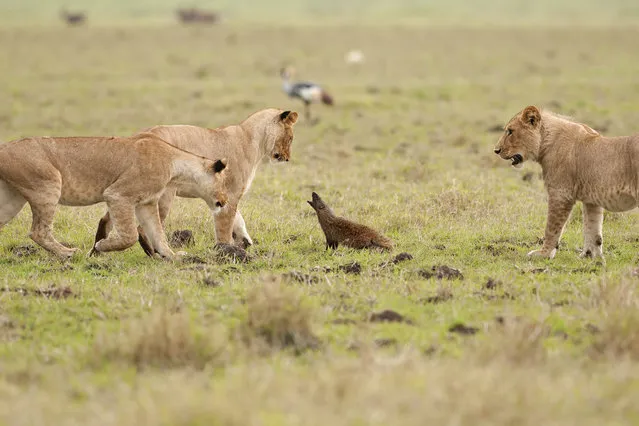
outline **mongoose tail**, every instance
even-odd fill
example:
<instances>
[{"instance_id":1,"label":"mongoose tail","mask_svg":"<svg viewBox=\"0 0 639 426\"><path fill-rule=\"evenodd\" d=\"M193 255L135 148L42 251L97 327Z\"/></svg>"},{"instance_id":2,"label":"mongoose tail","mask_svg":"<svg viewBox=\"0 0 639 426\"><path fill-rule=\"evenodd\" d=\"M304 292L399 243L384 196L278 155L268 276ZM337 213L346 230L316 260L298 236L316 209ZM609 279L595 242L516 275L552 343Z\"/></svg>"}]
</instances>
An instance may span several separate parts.
<instances>
[{"instance_id":1,"label":"mongoose tail","mask_svg":"<svg viewBox=\"0 0 639 426\"><path fill-rule=\"evenodd\" d=\"M380 248L384 250L393 250L394 246L393 241L388 238L384 236L380 235L379 235L371 241L372 245L376 247Z\"/></svg>"}]
</instances>

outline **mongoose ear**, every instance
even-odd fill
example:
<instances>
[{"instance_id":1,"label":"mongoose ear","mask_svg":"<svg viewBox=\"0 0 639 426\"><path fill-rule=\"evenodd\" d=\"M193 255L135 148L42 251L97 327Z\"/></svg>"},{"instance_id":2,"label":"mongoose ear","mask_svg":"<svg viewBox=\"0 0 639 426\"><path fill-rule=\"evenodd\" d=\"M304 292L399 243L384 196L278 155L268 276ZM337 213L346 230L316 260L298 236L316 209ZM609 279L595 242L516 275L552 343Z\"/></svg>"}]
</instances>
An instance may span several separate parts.
<instances>
[{"instance_id":1,"label":"mongoose ear","mask_svg":"<svg viewBox=\"0 0 639 426\"><path fill-rule=\"evenodd\" d=\"M314 208L314 205L312 201L307 201L307 202L310 206Z\"/></svg>"},{"instance_id":2,"label":"mongoose ear","mask_svg":"<svg viewBox=\"0 0 639 426\"><path fill-rule=\"evenodd\" d=\"M227 163L227 160L225 159L219 159L215 161L212 167L212 171L215 173L219 173L223 171L226 167Z\"/></svg>"},{"instance_id":3,"label":"mongoose ear","mask_svg":"<svg viewBox=\"0 0 639 426\"><path fill-rule=\"evenodd\" d=\"M286 124L291 126L296 123L296 122L298 118L298 113L293 111L285 111L280 114L280 119Z\"/></svg>"},{"instance_id":4,"label":"mongoose ear","mask_svg":"<svg viewBox=\"0 0 639 426\"><path fill-rule=\"evenodd\" d=\"M541 119L541 115L539 109L534 106L528 106L523 110L521 120L535 128Z\"/></svg>"}]
</instances>

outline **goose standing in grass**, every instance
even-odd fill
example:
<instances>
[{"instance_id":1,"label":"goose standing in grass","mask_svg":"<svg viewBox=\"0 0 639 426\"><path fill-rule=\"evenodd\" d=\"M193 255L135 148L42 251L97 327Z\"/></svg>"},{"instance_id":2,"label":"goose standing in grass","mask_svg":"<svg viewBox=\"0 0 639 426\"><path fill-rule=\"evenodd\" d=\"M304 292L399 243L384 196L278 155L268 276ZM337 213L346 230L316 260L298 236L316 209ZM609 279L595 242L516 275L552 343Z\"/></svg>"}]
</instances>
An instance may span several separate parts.
<instances>
[{"instance_id":1,"label":"goose standing in grass","mask_svg":"<svg viewBox=\"0 0 639 426\"><path fill-rule=\"evenodd\" d=\"M311 120L310 111L310 103L321 103L332 106L334 104L332 96L325 91L322 87L315 83L303 81L297 82L291 82L291 70L287 68L282 68L280 74L283 81L283 90L287 93L289 97L298 98L303 101L305 108L305 118L309 121Z\"/></svg>"}]
</instances>

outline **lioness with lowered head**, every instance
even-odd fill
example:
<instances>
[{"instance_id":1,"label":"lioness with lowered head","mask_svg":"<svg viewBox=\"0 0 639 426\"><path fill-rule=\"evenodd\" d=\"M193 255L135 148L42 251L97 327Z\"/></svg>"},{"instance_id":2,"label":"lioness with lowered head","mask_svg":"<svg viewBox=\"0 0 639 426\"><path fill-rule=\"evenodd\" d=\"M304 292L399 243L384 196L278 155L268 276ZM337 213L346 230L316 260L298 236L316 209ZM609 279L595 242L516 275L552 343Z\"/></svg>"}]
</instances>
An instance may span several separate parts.
<instances>
[{"instance_id":1,"label":"lioness with lowered head","mask_svg":"<svg viewBox=\"0 0 639 426\"><path fill-rule=\"evenodd\" d=\"M227 171L226 184L228 203L214 218L216 241L224 247L235 241L245 248L254 243L246 229L245 222L238 208L238 204L242 197L249 189L260 163L266 158L273 162L288 162L291 154L291 145L294 136L293 127L298 118L297 112L286 111L270 108L255 112L239 124L212 129L186 125L160 125L144 130L157 136L177 147L208 158L227 158L234 166ZM160 220L164 223L175 196L191 198L198 196L187 188L169 187L159 200L159 210ZM96 234L96 241L106 236L111 228L109 212L100 221ZM153 251L141 232L140 243L147 254L152 255Z\"/></svg>"},{"instance_id":2,"label":"lioness with lowered head","mask_svg":"<svg viewBox=\"0 0 639 426\"><path fill-rule=\"evenodd\" d=\"M548 214L543 245L541 249L532 251L527 255L554 258L566 222L576 201L583 202L584 244L581 257L603 257L602 240L603 209L615 212L627 211L639 205L639 135L615 137L605 137L588 126L548 111L543 111L534 106L528 106L509 121L494 150L501 158L511 161L514 167L521 167L526 160L537 161L542 167L544 183L548 193Z\"/></svg>"},{"instance_id":3,"label":"lioness with lowered head","mask_svg":"<svg viewBox=\"0 0 639 426\"><path fill-rule=\"evenodd\" d=\"M204 199L213 210L219 211L227 202L224 178L225 160L215 161L192 154L168 144L153 134L143 133L130 138L87 138L79 137L61 138L43 137L27 138L0 145L0 229L21 211L26 202L30 204L33 218L30 237L42 247L62 258L70 258L76 249L68 248L57 242L52 233L52 224L57 205L84 206L106 202L113 224L114 231L108 237L97 242L94 249L100 252L123 250L133 245L138 237L136 217L154 250L163 258L172 258L174 254L169 247L158 214L158 201L168 184L184 189Z\"/></svg>"}]
</instances>

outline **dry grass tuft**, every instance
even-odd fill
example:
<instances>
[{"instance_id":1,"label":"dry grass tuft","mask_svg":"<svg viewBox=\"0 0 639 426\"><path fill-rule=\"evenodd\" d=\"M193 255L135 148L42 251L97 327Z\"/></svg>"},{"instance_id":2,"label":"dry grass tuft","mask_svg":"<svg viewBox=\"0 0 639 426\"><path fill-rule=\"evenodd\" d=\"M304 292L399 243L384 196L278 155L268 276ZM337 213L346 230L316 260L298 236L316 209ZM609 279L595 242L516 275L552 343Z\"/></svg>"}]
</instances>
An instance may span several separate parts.
<instances>
[{"instance_id":1,"label":"dry grass tuft","mask_svg":"<svg viewBox=\"0 0 639 426\"><path fill-rule=\"evenodd\" d=\"M284 286L279 279L273 278L254 287L247 296L247 318L240 328L240 332L244 342L249 346L260 351L271 349L278 350L292 347L297 354L309 349L318 349L321 342L312 330L313 314L312 310L302 297L300 292L293 288Z\"/></svg>"},{"instance_id":2,"label":"dry grass tuft","mask_svg":"<svg viewBox=\"0 0 639 426\"><path fill-rule=\"evenodd\" d=\"M222 362L226 352L227 337L219 330L206 330L206 334L196 329L184 312L171 312L166 309L157 309L146 316L125 326L116 334L104 331L98 335L94 343L91 363L101 365L105 362L121 362L133 364L139 369L147 367L169 368L189 366L198 369L203 369L207 364Z\"/></svg>"},{"instance_id":3,"label":"dry grass tuft","mask_svg":"<svg viewBox=\"0 0 639 426\"><path fill-rule=\"evenodd\" d=\"M543 341L550 335L550 327L542 321L533 321L517 317L513 318L500 316L496 318L496 325L491 332L486 334L487 338L483 340L478 340L472 343L476 346L473 356L481 362L489 362L505 363L516 365L533 365L544 361L548 355Z\"/></svg>"},{"instance_id":4,"label":"dry grass tuft","mask_svg":"<svg viewBox=\"0 0 639 426\"><path fill-rule=\"evenodd\" d=\"M596 359L629 359L633 361L639 361L639 310L635 307L630 307L610 313L605 320L596 334L595 341L591 346L589 351L592 357Z\"/></svg>"},{"instance_id":5,"label":"dry grass tuft","mask_svg":"<svg viewBox=\"0 0 639 426\"><path fill-rule=\"evenodd\" d=\"M637 296L636 288L637 286L635 280L624 278L614 280L604 279L596 283L590 295L589 302L590 306L594 308L601 308L605 310L614 310L632 307L639 308L639 299Z\"/></svg>"},{"instance_id":6,"label":"dry grass tuft","mask_svg":"<svg viewBox=\"0 0 639 426\"><path fill-rule=\"evenodd\" d=\"M475 214L481 214L490 210L490 202L475 192L467 190L463 190L454 188L444 190L432 198L432 202L429 209L433 216L442 217L448 217L457 216L466 212L471 211Z\"/></svg>"},{"instance_id":7,"label":"dry grass tuft","mask_svg":"<svg viewBox=\"0 0 639 426\"><path fill-rule=\"evenodd\" d=\"M589 354L596 359L630 359L634 361L639 360L639 299L636 289L637 285L635 280L625 277L615 280L602 279L594 287L589 299L590 305L595 308L599 308L603 317L602 323L596 327L595 340L589 349Z\"/></svg>"}]
</instances>

